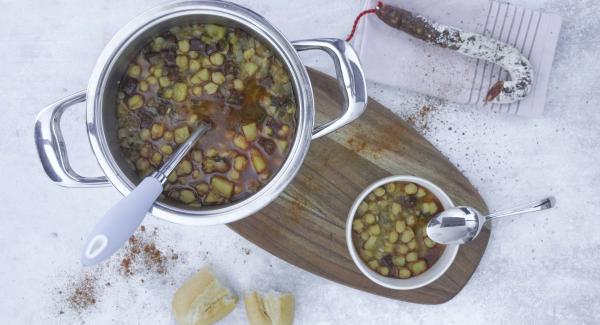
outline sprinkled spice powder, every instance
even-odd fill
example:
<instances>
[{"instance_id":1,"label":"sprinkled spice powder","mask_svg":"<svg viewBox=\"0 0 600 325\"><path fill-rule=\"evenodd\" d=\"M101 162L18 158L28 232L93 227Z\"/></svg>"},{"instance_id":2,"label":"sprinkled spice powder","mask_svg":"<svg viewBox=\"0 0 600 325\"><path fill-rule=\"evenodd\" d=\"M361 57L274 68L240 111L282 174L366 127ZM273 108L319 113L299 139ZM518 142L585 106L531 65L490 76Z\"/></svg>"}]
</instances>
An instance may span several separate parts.
<instances>
[{"instance_id":1,"label":"sprinkled spice powder","mask_svg":"<svg viewBox=\"0 0 600 325\"><path fill-rule=\"evenodd\" d=\"M431 130L429 124L432 114L436 112L437 108L430 106L422 106L418 111L411 115L406 118L406 122L408 123L419 132L427 132Z\"/></svg>"},{"instance_id":2,"label":"sprinkled spice powder","mask_svg":"<svg viewBox=\"0 0 600 325\"><path fill-rule=\"evenodd\" d=\"M86 310L97 303L101 289L112 286L110 281L118 281L115 276L129 282L132 276L141 277L140 282L144 282L153 275L166 276L173 264L179 257L170 246L162 250L156 244L158 237L158 230L156 226L152 231L148 231L145 226L141 226L139 231L129 239L125 247L107 263L102 264L91 270L85 270L83 274L76 275L61 288L57 290L59 314L64 314L66 309L81 314ZM114 261L119 261L115 265Z\"/></svg>"},{"instance_id":3,"label":"sprinkled spice powder","mask_svg":"<svg viewBox=\"0 0 600 325\"><path fill-rule=\"evenodd\" d=\"M93 305L97 302L96 296L97 292L96 285L96 279L88 275L87 275L75 283L72 284L72 291L68 295L67 299L68 307L78 312L81 312L89 307ZM60 290L58 294L62 293Z\"/></svg>"},{"instance_id":4,"label":"sprinkled spice powder","mask_svg":"<svg viewBox=\"0 0 600 325\"><path fill-rule=\"evenodd\" d=\"M169 248L169 253L167 254L158 249L155 244L155 240L157 236L157 227L151 232L147 232L143 225L138 234L131 237L125 249L125 254L122 258L120 264L120 271L122 275L129 276L143 272L153 272L159 274L165 274L169 265L169 260L178 260L178 255L174 253L173 249Z\"/></svg>"}]
</instances>

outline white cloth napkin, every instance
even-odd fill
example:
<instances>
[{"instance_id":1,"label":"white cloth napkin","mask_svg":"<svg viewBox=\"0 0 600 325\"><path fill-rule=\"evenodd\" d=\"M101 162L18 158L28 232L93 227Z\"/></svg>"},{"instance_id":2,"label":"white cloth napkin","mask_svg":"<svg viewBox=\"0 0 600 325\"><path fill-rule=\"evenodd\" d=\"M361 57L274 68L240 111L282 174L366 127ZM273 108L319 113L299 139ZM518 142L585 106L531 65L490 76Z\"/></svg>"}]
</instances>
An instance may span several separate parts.
<instances>
[{"instance_id":1,"label":"white cloth napkin","mask_svg":"<svg viewBox=\"0 0 600 325\"><path fill-rule=\"evenodd\" d=\"M519 102L504 105L492 104L484 105L483 100L489 88L499 79L508 80L507 73L499 67L485 61L473 59L447 49L443 49L414 38L385 24L374 14L367 15L359 25L353 43L359 54L368 80L387 84L460 103L475 104L491 110L527 116L537 116L542 114L545 102L550 72L561 24L561 16L516 6L509 3L492 0L387 0L384 4L396 6L427 16L440 23L454 26L464 30L482 34L495 38L518 48L530 61L534 68L534 81L532 91L527 98ZM375 8L377 0L366 0L365 9Z\"/></svg>"}]
</instances>

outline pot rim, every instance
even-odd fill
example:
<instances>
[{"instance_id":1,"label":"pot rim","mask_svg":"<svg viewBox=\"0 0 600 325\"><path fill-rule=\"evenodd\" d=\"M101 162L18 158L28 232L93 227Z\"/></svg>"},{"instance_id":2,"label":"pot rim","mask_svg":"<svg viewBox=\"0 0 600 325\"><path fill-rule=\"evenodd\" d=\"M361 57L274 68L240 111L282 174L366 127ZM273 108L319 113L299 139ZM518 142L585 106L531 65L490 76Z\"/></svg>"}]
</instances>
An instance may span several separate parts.
<instances>
[{"instance_id":1,"label":"pot rim","mask_svg":"<svg viewBox=\"0 0 600 325\"><path fill-rule=\"evenodd\" d=\"M297 127L294 141L284 163L270 181L257 192L245 199L231 204L209 209L188 210L169 205L158 200L150 211L152 215L171 222L189 225L209 225L233 222L255 213L267 205L281 193L298 172L308 151L314 125L314 101L310 79L306 70L291 42L284 37L282 33L261 16L244 7L224 1L182 1L160 5L145 12L132 20L116 33L104 49L98 59L89 81L87 92L87 126L90 143L99 165L108 179L123 195L127 195L136 186L121 171L110 151L106 139L102 117L103 95L109 74L118 58L131 42L148 29L166 21L184 16L195 15L210 15L232 20L243 25L262 37L277 53L287 67L293 82L297 105Z\"/></svg>"}]
</instances>

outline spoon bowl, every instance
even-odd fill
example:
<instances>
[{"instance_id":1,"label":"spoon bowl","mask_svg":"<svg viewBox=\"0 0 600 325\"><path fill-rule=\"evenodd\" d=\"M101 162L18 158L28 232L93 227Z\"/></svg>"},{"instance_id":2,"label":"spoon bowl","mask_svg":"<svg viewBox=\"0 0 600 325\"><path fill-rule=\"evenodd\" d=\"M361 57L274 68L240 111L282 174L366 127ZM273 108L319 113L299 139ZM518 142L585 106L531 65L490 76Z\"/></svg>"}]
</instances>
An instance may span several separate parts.
<instances>
[{"instance_id":1,"label":"spoon bowl","mask_svg":"<svg viewBox=\"0 0 600 325\"><path fill-rule=\"evenodd\" d=\"M471 241L477 237L483 228L485 222L492 219L507 216L516 215L548 209L554 207L556 202L554 197L549 197L542 200L533 202L514 208L493 213L486 216L481 213L474 208L465 206L459 206L450 208L443 211L432 218L429 222L426 229L428 237L433 241L444 244L463 244Z\"/></svg>"}]
</instances>

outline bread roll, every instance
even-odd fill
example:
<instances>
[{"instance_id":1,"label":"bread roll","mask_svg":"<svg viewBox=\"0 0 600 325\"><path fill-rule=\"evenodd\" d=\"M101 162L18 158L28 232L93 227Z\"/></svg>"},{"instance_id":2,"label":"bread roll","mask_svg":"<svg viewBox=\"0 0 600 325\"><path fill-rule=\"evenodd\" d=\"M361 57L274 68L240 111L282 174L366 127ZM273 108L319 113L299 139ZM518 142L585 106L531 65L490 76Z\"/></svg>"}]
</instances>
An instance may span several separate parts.
<instances>
[{"instance_id":1,"label":"bread roll","mask_svg":"<svg viewBox=\"0 0 600 325\"><path fill-rule=\"evenodd\" d=\"M290 325L293 323L294 309L294 299L292 295L288 293L283 293L271 292L262 297L256 292L251 292L244 297L244 301L248 320L250 325Z\"/></svg>"},{"instance_id":2,"label":"bread roll","mask_svg":"<svg viewBox=\"0 0 600 325\"><path fill-rule=\"evenodd\" d=\"M172 305L173 311L175 318L180 325L208 325L213 324L226 316L234 309L238 299L231 293L229 289L221 285L208 268L203 268L184 282L182 286L178 289L173 298Z\"/></svg>"}]
</instances>

